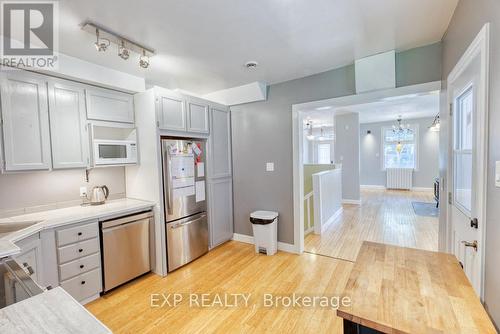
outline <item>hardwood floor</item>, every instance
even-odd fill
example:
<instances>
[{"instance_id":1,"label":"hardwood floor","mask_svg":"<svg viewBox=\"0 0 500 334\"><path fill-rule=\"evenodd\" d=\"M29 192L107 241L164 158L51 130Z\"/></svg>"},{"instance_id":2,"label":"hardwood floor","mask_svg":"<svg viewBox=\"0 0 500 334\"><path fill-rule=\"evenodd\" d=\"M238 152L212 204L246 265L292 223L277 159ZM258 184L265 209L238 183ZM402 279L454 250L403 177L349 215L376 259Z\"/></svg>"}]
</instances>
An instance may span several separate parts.
<instances>
[{"instance_id":1,"label":"hardwood floor","mask_svg":"<svg viewBox=\"0 0 500 334\"><path fill-rule=\"evenodd\" d=\"M362 190L362 206L352 205L344 205L343 214L321 236L311 233L305 237L305 251L350 261L355 261L363 240L434 251L438 251L438 218L418 216L413 212L412 201L433 202L433 196L431 192L422 192L375 190Z\"/></svg>"},{"instance_id":2,"label":"hardwood floor","mask_svg":"<svg viewBox=\"0 0 500 334\"><path fill-rule=\"evenodd\" d=\"M255 253L252 245L231 241L213 250L203 257L163 278L150 274L136 280L113 291L107 295L87 305L87 309L111 329L114 333L342 333L342 320L336 316L335 308L327 307L286 308L282 306L275 308L268 308L263 305L263 295L268 293L278 296L289 296L293 293L310 296L339 296L345 285L353 264L349 262L311 254L296 255L279 251L275 256L267 256ZM238 293L251 294L248 307L242 305L238 307L191 307L187 301L189 293L229 294ZM152 293L183 293L184 302L177 306L155 308L150 306Z\"/></svg>"}]
</instances>

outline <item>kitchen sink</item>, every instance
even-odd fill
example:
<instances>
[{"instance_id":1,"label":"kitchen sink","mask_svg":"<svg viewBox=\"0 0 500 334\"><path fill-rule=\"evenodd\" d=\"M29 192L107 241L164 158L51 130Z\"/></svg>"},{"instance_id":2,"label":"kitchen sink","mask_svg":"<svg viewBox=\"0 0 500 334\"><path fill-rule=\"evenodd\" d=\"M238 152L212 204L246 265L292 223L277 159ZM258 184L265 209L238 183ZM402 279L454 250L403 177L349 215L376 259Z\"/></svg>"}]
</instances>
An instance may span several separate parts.
<instances>
[{"instance_id":1,"label":"kitchen sink","mask_svg":"<svg viewBox=\"0 0 500 334\"><path fill-rule=\"evenodd\" d=\"M35 224L39 223L41 221L20 221L18 222L12 222L0 223L0 237L16 231L24 229Z\"/></svg>"}]
</instances>

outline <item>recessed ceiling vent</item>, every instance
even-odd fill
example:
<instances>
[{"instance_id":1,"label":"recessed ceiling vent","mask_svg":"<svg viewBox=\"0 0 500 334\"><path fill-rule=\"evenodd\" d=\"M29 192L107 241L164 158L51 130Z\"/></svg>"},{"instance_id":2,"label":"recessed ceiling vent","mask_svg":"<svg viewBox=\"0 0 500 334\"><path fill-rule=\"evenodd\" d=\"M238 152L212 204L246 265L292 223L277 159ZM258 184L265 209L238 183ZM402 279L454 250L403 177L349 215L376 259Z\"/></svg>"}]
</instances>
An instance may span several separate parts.
<instances>
[{"instance_id":1,"label":"recessed ceiling vent","mask_svg":"<svg viewBox=\"0 0 500 334\"><path fill-rule=\"evenodd\" d=\"M245 67L248 69L256 69L258 66L258 62L256 61L249 61L245 63Z\"/></svg>"}]
</instances>

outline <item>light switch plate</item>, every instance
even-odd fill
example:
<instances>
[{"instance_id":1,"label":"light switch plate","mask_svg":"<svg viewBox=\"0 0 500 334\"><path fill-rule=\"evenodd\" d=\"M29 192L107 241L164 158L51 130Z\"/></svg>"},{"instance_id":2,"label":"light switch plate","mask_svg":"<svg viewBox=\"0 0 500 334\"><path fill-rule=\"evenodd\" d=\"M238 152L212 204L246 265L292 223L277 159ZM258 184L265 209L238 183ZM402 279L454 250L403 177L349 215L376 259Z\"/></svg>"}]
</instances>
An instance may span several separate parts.
<instances>
[{"instance_id":1,"label":"light switch plate","mask_svg":"<svg viewBox=\"0 0 500 334\"><path fill-rule=\"evenodd\" d=\"M87 187L83 186L84 187L80 187L80 197L83 197L87 195Z\"/></svg>"},{"instance_id":2,"label":"light switch plate","mask_svg":"<svg viewBox=\"0 0 500 334\"><path fill-rule=\"evenodd\" d=\"M274 163L272 162L267 162L266 165L266 171L270 172L274 171Z\"/></svg>"},{"instance_id":3,"label":"light switch plate","mask_svg":"<svg viewBox=\"0 0 500 334\"><path fill-rule=\"evenodd\" d=\"M496 161L495 166L495 185L496 187L500 187L500 161Z\"/></svg>"}]
</instances>

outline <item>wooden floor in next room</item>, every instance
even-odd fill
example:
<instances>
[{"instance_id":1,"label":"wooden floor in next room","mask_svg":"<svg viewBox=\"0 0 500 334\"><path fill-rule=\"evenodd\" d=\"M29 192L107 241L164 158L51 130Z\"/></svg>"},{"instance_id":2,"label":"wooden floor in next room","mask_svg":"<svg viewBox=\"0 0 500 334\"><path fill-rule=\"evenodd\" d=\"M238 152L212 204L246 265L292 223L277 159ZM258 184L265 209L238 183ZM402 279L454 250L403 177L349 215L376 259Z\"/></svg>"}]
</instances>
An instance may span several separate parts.
<instances>
[{"instance_id":1,"label":"wooden floor in next room","mask_svg":"<svg viewBox=\"0 0 500 334\"><path fill-rule=\"evenodd\" d=\"M343 213L322 235L308 234L305 238L305 251L312 253L350 261L354 261L364 240L400 246L433 251L438 251L438 218L416 215L412 203L416 202L423 202L434 203L432 191L403 191L391 190L363 189L361 193L362 205L343 205Z\"/></svg>"}]
</instances>

